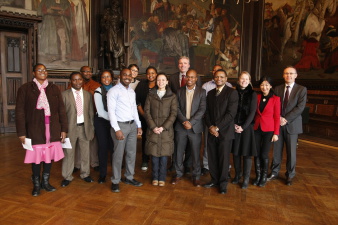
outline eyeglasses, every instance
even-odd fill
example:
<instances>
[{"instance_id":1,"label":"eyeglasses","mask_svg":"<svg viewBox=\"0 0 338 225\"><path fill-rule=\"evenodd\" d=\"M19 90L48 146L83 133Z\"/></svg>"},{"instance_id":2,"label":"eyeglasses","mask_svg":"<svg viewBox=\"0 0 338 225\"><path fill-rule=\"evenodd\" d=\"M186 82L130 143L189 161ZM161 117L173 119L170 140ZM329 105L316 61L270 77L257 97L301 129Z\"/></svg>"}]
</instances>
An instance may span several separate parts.
<instances>
[{"instance_id":1,"label":"eyeglasses","mask_svg":"<svg viewBox=\"0 0 338 225\"><path fill-rule=\"evenodd\" d=\"M138 70L130 70L133 72L138 72Z\"/></svg>"},{"instance_id":2,"label":"eyeglasses","mask_svg":"<svg viewBox=\"0 0 338 225\"><path fill-rule=\"evenodd\" d=\"M284 73L284 75L291 75L296 74L298 73Z\"/></svg>"},{"instance_id":3,"label":"eyeglasses","mask_svg":"<svg viewBox=\"0 0 338 225\"><path fill-rule=\"evenodd\" d=\"M40 70L35 70L35 72L41 72L39 73L46 72L48 71L44 69L42 69L44 70L38 69Z\"/></svg>"}]
</instances>

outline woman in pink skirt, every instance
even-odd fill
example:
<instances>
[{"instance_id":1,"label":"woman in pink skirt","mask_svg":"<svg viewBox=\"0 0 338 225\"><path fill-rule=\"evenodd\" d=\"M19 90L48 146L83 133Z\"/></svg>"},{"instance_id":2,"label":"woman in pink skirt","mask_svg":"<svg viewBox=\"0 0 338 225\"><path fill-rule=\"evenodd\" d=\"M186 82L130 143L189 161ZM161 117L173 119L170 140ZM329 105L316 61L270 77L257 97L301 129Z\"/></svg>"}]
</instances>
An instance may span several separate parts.
<instances>
[{"instance_id":1,"label":"woman in pink skirt","mask_svg":"<svg viewBox=\"0 0 338 225\"><path fill-rule=\"evenodd\" d=\"M64 157L63 150L61 144L66 137L68 126L67 118L64 105L59 88L55 85L47 81L47 72L46 67L42 64L38 64L33 67L33 73L34 77L33 81L28 82L20 87L17 94L16 111L16 124L17 134L21 142L24 144L27 137L32 140L33 151L27 149L24 163L32 163L32 174L33 188L32 195L37 197L40 193L40 188L50 192L57 190L49 184L49 180L52 160L58 161ZM40 184L40 179L41 163L43 166L42 178Z\"/></svg>"}]
</instances>

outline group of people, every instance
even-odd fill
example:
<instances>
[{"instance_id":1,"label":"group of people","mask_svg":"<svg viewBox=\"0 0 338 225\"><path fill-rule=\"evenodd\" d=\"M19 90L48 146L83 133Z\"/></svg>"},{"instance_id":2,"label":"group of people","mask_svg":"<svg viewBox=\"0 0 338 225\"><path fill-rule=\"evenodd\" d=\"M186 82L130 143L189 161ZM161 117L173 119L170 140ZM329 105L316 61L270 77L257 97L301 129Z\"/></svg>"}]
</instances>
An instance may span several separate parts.
<instances>
[{"instance_id":1,"label":"group of people","mask_svg":"<svg viewBox=\"0 0 338 225\"><path fill-rule=\"evenodd\" d=\"M298 134L302 132L302 120L301 115L305 106L307 94L306 88L295 83L297 70L291 66L284 68L283 77L286 83L273 89L271 77L262 77L259 82L260 91L256 93L252 87L250 74L244 70L240 75L235 89L227 80L227 73L217 64L213 70L213 79L202 86L201 80L196 71L190 68L189 57L182 56L178 62L179 72L168 77L165 73L157 72L156 68L151 66L147 67L145 80L136 79L139 67L134 64L120 71L118 83L113 84L113 73L106 69L99 73L99 86L93 85L90 67L82 67L80 72L73 72L70 76L70 88L61 93L57 86L48 82L46 66L39 64L35 65L33 69L34 79L20 87L17 95L16 120L18 137L23 144L28 138L32 139L33 151L26 150L25 163L32 163L33 196L38 196L41 188L47 191L57 190L49 183L51 163L62 159L62 187L68 186L73 179L74 162L79 161L80 177L87 182L94 182L90 175L90 164L94 157L92 141L95 135L98 143L99 184L106 181L109 152L112 157L111 192L120 192L120 182L139 187L142 183L134 179L137 144L137 136L142 136L142 171L147 171L151 160L152 166L152 186L166 186L167 171L175 171L170 183L176 186L183 178L185 173L192 173L192 184L197 187L202 186L207 188L218 187L221 194L226 194L229 176L230 153L233 153L233 165L236 173L231 183L238 184L243 176L242 189L248 188L253 156L256 174L253 184L264 188L267 181L277 179L281 166L284 143L286 147L287 158L286 169L286 184L291 185L295 175L296 153ZM269 152L273 143L274 147L271 173L268 177L269 159ZM199 177L210 172L211 181L202 185ZM71 148L62 149L61 143L65 141L66 136L70 138ZM205 138L202 167L200 152L203 134ZM171 160L171 166L167 169L169 156ZM42 180L40 178L41 165L43 165ZM124 179L121 174L124 165ZM88 91L95 88L93 94ZM76 152L80 153L77 160Z\"/></svg>"}]
</instances>

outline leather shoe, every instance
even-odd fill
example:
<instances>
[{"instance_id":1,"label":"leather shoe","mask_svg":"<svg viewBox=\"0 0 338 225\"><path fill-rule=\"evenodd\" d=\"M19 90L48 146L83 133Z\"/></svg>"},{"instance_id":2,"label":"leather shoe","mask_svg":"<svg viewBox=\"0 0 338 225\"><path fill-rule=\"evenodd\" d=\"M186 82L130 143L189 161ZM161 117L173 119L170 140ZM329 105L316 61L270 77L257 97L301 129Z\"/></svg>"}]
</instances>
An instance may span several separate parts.
<instances>
[{"instance_id":1,"label":"leather shoe","mask_svg":"<svg viewBox=\"0 0 338 225\"><path fill-rule=\"evenodd\" d=\"M278 179L278 175L272 174L270 174L267 179L267 181L270 181Z\"/></svg>"},{"instance_id":2,"label":"leather shoe","mask_svg":"<svg viewBox=\"0 0 338 225\"><path fill-rule=\"evenodd\" d=\"M134 179L130 180L126 178L123 180L124 183L129 184L134 186L139 187L143 185L142 183L137 181L137 180Z\"/></svg>"},{"instance_id":3,"label":"leather shoe","mask_svg":"<svg viewBox=\"0 0 338 225\"><path fill-rule=\"evenodd\" d=\"M61 187L65 187L69 185L71 181L67 180L62 180L61 185Z\"/></svg>"},{"instance_id":4,"label":"leather shoe","mask_svg":"<svg viewBox=\"0 0 338 225\"><path fill-rule=\"evenodd\" d=\"M80 168L74 167L73 172L74 173L80 170Z\"/></svg>"},{"instance_id":5,"label":"leather shoe","mask_svg":"<svg viewBox=\"0 0 338 225\"><path fill-rule=\"evenodd\" d=\"M200 180L198 179L193 179L193 185L196 187L200 187L201 185Z\"/></svg>"},{"instance_id":6,"label":"leather shoe","mask_svg":"<svg viewBox=\"0 0 338 225\"><path fill-rule=\"evenodd\" d=\"M286 183L286 185L290 186L294 183L293 182L292 178L287 178Z\"/></svg>"},{"instance_id":7,"label":"leather shoe","mask_svg":"<svg viewBox=\"0 0 338 225\"><path fill-rule=\"evenodd\" d=\"M90 176L86 176L88 177L83 178L84 181L88 183L94 182L94 181Z\"/></svg>"},{"instance_id":8,"label":"leather shoe","mask_svg":"<svg viewBox=\"0 0 338 225\"><path fill-rule=\"evenodd\" d=\"M212 182L211 182L204 184L203 187L208 188L214 187L218 186L218 185Z\"/></svg>"},{"instance_id":9,"label":"leather shoe","mask_svg":"<svg viewBox=\"0 0 338 225\"><path fill-rule=\"evenodd\" d=\"M220 189L220 194L226 194L227 193L227 189Z\"/></svg>"},{"instance_id":10,"label":"leather shoe","mask_svg":"<svg viewBox=\"0 0 338 225\"><path fill-rule=\"evenodd\" d=\"M175 184L174 185L178 183L182 178L177 176L176 176L172 178L171 184Z\"/></svg>"},{"instance_id":11,"label":"leather shoe","mask_svg":"<svg viewBox=\"0 0 338 225\"><path fill-rule=\"evenodd\" d=\"M105 176L101 177L101 175L98 180L98 183L101 184L106 182L106 179L105 181L106 177Z\"/></svg>"},{"instance_id":12,"label":"leather shoe","mask_svg":"<svg viewBox=\"0 0 338 225\"><path fill-rule=\"evenodd\" d=\"M116 184L112 183L111 190L111 191L116 193L120 192L119 185L120 184Z\"/></svg>"}]
</instances>

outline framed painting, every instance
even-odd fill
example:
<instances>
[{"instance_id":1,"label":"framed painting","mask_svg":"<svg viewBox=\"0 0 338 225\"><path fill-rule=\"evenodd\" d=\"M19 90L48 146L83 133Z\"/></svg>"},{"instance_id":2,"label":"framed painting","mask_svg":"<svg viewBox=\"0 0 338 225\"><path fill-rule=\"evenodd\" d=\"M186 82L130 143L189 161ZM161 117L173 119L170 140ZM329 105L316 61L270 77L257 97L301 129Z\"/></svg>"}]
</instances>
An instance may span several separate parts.
<instances>
[{"instance_id":1,"label":"framed painting","mask_svg":"<svg viewBox=\"0 0 338 225\"><path fill-rule=\"evenodd\" d=\"M1 0L0 2L0 6L6 6L11 7L24 9L25 7L25 0Z\"/></svg>"},{"instance_id":2,"label":"framed painting","mask_svg":"<svg viewBox=\"0 0 338 225\"><path fill-rule=\"evenodd\" d=\"M38 34L38 62L43 63L49 70L56 71L70 71L79 70L80 67L84 65L89 65L90 51L90 31L90 0L40 0L36 3L37 7L38 15L41 15L43 20L39 25Z\"/></svg>"},{"instance_id":3,"label":"framed painting","mask_svg":"<svg viewBox=\"0 0 338 225\"><path fill-rule=\"evenodd\" d=\"M135 63L140 67L140 71L144 72L149 65L154 66L160 71L170 74L177 72L177 62L180 56L188 56L190 59L191 68L195 69L199 74L205 75L209 74L215 64L220 64L228 73L229 77L237 77L240 65L241 39L243 1L239 4L233 0L143 0L127 0L129 26L128 38L130 45L128 55L128 63Z\"/></svg>"},{"instance_id":4,"label":"framed painting","mask_svg":"<svg viewBox=\"0 0 338 225\"><path fill-rule=\"evenodd\" d=\"M284 67L288 65L294 66L298 72L298 79L338 79L338 35L336 28L338 24L337 0L306 0L302 1L294 0L266 0L265 7L263 35L262 70L263 74L273 75L277 74L280 78Z\"/></svg>"}]
</instances>

